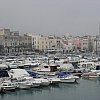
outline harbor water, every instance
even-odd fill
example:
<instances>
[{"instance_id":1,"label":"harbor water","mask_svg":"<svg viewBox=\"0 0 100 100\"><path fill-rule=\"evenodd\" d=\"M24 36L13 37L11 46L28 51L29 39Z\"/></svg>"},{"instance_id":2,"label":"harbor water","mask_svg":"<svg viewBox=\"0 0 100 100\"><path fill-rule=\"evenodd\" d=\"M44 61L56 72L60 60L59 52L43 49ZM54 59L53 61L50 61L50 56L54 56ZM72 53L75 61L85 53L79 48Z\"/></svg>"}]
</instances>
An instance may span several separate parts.
<instances>
[{"instance_id":1,"label":"harbor water","mask_svg":"<svg viewBox=\"0 0 100 100\"><path fill-rule=\"evenodd\" d=\"M18 90L14 92L8 92L4 94L0 94L0 100L100 100L100 81L98 80L91 80L81 79L80 78L79 83L72 84L60 83L61 84L45 87L33 88L26 90Z\"/></svg>"}]
</instances>

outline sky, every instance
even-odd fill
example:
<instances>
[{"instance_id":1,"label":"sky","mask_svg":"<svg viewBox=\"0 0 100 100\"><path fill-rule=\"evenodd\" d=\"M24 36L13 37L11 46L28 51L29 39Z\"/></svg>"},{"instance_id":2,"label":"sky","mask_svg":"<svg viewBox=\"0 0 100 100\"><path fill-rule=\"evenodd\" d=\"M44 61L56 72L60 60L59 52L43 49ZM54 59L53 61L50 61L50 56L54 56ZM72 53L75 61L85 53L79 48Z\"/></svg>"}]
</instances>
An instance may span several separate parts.
<instances>
[{"instance_id":1,"label":"sky","mask_svg":"<svg viewBox=\"0 0 100 100\"><path fill-rule=\"evenodd\" d=\"M0 28L8 28L12 30L10 31L18 31L21 33L31 33L35 34L54 35L68 35L66 34L75 35L90 35L99 34L100 13L100 0L0 0Z\"/></svg>"}]
</instances>

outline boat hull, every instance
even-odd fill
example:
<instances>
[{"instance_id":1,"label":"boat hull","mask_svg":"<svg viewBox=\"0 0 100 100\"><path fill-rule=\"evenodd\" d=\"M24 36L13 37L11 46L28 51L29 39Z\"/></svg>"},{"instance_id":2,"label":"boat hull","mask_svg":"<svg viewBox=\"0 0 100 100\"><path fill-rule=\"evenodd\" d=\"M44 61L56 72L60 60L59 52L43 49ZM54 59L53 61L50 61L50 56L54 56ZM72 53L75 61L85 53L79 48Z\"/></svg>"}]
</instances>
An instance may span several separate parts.
<instances>
[{"instance_id":1,"label":"boat hull","mask_svg":"<svg viewBox=\"0 0 100 100\"><path fill-rule=\"evenodd\" d=\"M3 87L2 86L3 90L8 91L14 91L15 89L15 87Z\"/></svg>"},{"instance_id":2,"label":"boat hull","mask_svg":"<svg viewBox=\"0 0 100 100\"><path fill-rule=\"evenodd\" d=\"M62 78L59 80L63 83L72 83L76 82L76 79L73 78L71 79Z\"/></svg>"},{"instance_id":3,"label":"boat hull","mask_svg":"<svg viewBox=\"0 0 100 100\"><path fill-rule=\"evenodd\" d=\"M19 85L19 89L28 89L32 87L29 85Z\"/></svg>"}]
</instances>

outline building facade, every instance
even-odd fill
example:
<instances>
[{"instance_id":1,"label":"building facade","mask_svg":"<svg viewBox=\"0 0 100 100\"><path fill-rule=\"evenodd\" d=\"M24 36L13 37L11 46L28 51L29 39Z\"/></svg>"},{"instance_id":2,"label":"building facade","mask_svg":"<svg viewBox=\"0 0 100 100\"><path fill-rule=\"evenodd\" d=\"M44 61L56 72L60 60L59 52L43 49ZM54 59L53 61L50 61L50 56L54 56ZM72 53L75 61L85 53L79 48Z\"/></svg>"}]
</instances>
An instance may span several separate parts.
<instances>
[{"instance_id":1,"label":"building facade","mask_svg":"<svg viewBox=\"0 0 100 100\"><path fill-rule=\"evenodd\" d=\"M2 52L6 54L13 54L11 53L16 54L22 53L20 54L26 53L26 52L31 50L32 46L31 48L32 44L31 45L32 38L26 34L24 35L20 35L18 31L10 32L10 29L0 29L0 45L2 48L0 52Z\"/></svg>"},{"instance_id":2,"label":"building facade","mask_svg":"<svg viewBox=\"0 0 100 100\"><path fill-rule=\"evenodd\" d=\"M65 53L70 52L77 51L75 52L80 51L81 51L88 52L86 51L93 52L100 52L100 38L99 34L98 36L80 36L82 37L77 36L73 37L75 36L68 36L60 37L52 35L47 36L41 35L36 35L27 33L25 34L21 34L17 31L10 31L10 29L0 29L0 54L6 53L7 54L28 54L26 53L31 52L35 50L35 51L46 52L53 52L51 51L58 52L62 52L64 51Z\"/></svg>"}]
</instances>

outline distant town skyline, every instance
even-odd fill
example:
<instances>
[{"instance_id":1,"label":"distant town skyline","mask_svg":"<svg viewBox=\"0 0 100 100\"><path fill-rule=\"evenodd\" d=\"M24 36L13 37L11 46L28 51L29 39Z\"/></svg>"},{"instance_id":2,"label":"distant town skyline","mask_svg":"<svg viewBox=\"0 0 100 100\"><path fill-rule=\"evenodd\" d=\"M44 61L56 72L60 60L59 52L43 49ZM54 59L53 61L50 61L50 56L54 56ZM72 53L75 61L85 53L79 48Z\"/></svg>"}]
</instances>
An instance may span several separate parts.
<instances>
[{"instance_id":1,"label":"distant town skyline","mask_svg":"<svg viewBox=\"0 0 100 100\"><path fill-rule=\"evenodd\" d=\"M99 34L100 15L100 0L0 0L0 28L9 28L13 31L14 30L18 31L21 33L34 33L48 35L64 35L68 33L71 35L94 35Z\"/></svg>"}]
</instances>

